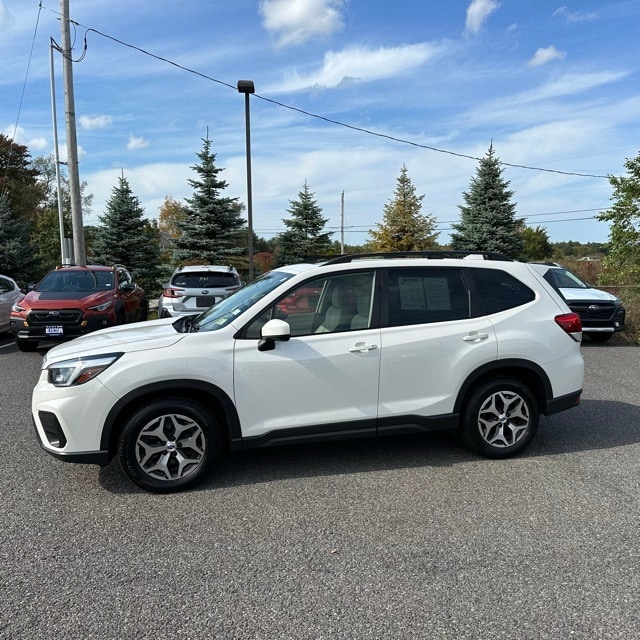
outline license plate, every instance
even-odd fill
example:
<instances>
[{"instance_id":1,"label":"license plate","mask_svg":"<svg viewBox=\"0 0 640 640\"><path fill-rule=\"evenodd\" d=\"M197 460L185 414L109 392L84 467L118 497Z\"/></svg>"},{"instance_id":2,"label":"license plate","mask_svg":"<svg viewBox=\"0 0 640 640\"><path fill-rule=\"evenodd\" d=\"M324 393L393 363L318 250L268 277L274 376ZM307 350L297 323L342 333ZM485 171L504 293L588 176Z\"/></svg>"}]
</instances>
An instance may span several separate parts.
<instances>
[{"instance_id":1,"label":"license plate","mask_svg":"<svg viewBox=\"0 0 640 640\"><path fill-rule=\"evenodd\" d=\"M46 325L45 328L45 334L48 336L60 336L64 335L64 327L60 325Z\"/></svg>"},{"instance_id":2,"label":"license plate","mask_svg":"<svg viewBox=\"0 0 640 640\"><path fill-rule=\"evenodd\" d=\"M197 298L196 299L196 304L199 308L212 306L216 301L216 297L199 297Z\"/></svg>"}]
</instances>

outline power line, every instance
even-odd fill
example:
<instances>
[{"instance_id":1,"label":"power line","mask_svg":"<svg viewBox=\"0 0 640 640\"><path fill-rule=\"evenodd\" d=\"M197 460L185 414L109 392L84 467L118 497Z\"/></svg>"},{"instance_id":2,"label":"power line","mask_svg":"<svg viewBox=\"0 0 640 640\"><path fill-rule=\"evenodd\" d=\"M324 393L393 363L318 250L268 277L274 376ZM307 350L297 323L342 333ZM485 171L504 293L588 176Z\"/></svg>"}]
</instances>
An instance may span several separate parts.
<instances>
[{"instance_id":1,"label":"power line","mask_svg":"<svg viewBox=\"0 0 640 640\"><path fill-rule=\"evenodd\" d=\"M478 161L483 158L439 148L360 127L329 118L258 94L254 93L255 98L324 122L369 135L447 155ZM126 42L92 27L87 26L75 21L70 21L75 25L85 28L83 58L87 48L87 34L92 32L110 40L180 69L236 91L236 86L184 66L174 61L152 53L142 48ZM544 168L500 161L501 165L514 168L571 176L608 179L607 175L583 173ZM53 13L59 12L48 9Z\"/></svg>"}]
</instances>

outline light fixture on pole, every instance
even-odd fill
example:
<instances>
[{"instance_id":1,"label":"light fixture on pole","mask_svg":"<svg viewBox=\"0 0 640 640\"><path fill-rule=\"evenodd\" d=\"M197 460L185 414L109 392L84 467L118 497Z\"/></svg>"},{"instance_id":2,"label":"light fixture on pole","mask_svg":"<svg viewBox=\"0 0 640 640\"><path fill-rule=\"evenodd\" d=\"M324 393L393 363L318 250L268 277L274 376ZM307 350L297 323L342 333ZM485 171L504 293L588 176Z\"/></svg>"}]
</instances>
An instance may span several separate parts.
<instances>
[{"instance_id":1,"label":"light fixture on pole","mask_svg":"<svg viewBox=\"0 0 640 640\"><path fill-rule=\"evenodd\" d=\"M238 91L245 94L245 120L246 142L247 187L247 209L248 231L248 251L249 273L249 281L253 280L254 265L253 246L253 230L252 207L251 161L250 126L250 118L249 95L256 92L253 81L249 80L239 80L237 84Z\"/></svg>"}]
</instances>

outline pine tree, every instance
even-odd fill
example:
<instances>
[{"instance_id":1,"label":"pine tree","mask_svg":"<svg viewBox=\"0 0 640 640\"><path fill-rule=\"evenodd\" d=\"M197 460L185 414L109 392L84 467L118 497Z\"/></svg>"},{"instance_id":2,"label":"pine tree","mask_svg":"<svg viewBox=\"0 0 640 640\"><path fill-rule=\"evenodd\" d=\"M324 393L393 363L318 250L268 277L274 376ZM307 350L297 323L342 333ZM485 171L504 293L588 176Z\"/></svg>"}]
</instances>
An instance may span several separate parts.
<instances>
[{"instance_id":1,"label":"pine tree","mask_svg":"<svg viewBox=\"0 0 640 640\"><path fill-rule=\"evenodd\" d=\"M197 155L201 162L191 167L199 176L198 180L189 179L189 183L194 190L192 198L186 200L189 206L185 211L185 218L177 221L181 234L176 238L174 256L176 261L184 263L200 263L217 264L229 262L229 257L245 254L243 232L245 222L241 215L244 206L236 198L222 197L221 192L229 185L217 175L224 170L215 166L216 155L211 152L211 140L203 138L203 148Z\"/></svg>"},{"instance_id":2,"label":"pine tree","mask_svg":"<svg viewBox=\"0 0 640 640\"><path fill-rule=\"evenodd\" d=\"M282 220L288 229L277 236L278 246L276 252L276 260L278 265L296 263L315 256L327 255L331 248L331 232L323 232L328 219L322 216L322 211L305 181L303 188L298 194L298 200L290 200L290 207L287 211L291 217Z\"/></svg>"},{"instance_id":3,"label":"pine tree","mask_svg":"<svg viewBox=\"0 0 640 640\"><path fill-rule=\"evenodd\" d=\"M151 231L149 222L143 218L144 211L139 200L132 192L127 180L124 176L119 178L118 186L114 187L112 194L106 205L106 213L98 218L102 224L98 229L94 243L92 260L100 264L122 264L133 272L135 277L150 297L159 287L157 280L159 276L160 250L158 236Z\"/></svg>"},{"instance_id":4,"label":"pine tree","mask_svg":"<svg viewBox=\"0 0 640 640\"><path fill-rule=\"evenodd\" d=\"M27 220L14 218L11 211L10 201L6 194L0 194L0 273L14 279L23 287L30 283L37 282L42 276L42 266L36 248L30 241L30 226Z\"/></svg>"},{"instance_id":5,"label":"pine tree","mask_svg":"<svg viewBox=\"0 0 640 640\"><path fill-rule=\"evenodd\" d=\"M480 160L476 175L472 178L469 191L462 193L467 206L459 205L461 221L452 225L455 230L451 235L451 248L460 250L500 252L514 259L520 258L523 250L523 241L519 230L523 228L523 220L515 218L515 203L510 202L513 192L508 189L510 183L502 178L503 170L491 144L485 157Z\"/></svg>"},{"instance_id":6,"label":"pine tree","mask_svg":"<svg viewBox=\"0 0 640 640\"><path fill-rule=\"evenodd\" d=\"M377 224L378 230L373 230L369 232L372 238L367 245L367 249L374 252L414 251L431 249L435 247L439 233L435 231L436 220L434 216L421 214L422 202L424 195L416 196L415 187L408 175L407 167L403 165L401 169L393 199L385 205L383 215L383 222Z\"/></svg>"}]
</instances>

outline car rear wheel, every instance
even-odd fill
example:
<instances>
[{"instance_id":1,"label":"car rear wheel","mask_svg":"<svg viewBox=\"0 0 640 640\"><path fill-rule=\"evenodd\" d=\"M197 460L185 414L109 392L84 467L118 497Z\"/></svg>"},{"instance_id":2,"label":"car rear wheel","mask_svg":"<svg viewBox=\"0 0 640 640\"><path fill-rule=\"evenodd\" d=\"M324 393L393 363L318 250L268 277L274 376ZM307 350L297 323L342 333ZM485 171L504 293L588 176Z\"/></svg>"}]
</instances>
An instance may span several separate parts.
<instances>
[{"instance_id":1,"label":"car rear wheel","mask_svg":"<svg viewBox=\"0 0 640 640\"><path fill-rule=\"evenodd\" d=\"M539 412L535 398L526 386L514 379L505 378L491 381L476 389L470 398L462 419L461 430L462 439L466 446L476 453L493 458L505 458L519 453L530 444L538 428Z\"/></svg>"},{"instance_id":2,"label":"car rear wheel","mask_svg":"<svg viewBox=\"0 0 640 640\"><path fill-rule=\"evenodd\" d=\"M33 352L37 350L38 346L38 341L30 341L18 339L16 341L17 348L22 352Z\"/></svg>"},{"instance_id":3,"label":"car rear wheel","mask_svg":"<svg viewBox=\"0 0 640 640\"><path fill-rule=\"evenodd\" d=\"M209 472L214 462L221 454L222 442L218 424L209 410L198 402L185 398L176 397L150 402L129 418L124 426L118 445L118 456L124 472L136 485L153 492L164 493L188 488L201 481Z\"/></svg>"}]
</instances>

